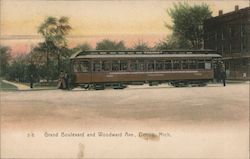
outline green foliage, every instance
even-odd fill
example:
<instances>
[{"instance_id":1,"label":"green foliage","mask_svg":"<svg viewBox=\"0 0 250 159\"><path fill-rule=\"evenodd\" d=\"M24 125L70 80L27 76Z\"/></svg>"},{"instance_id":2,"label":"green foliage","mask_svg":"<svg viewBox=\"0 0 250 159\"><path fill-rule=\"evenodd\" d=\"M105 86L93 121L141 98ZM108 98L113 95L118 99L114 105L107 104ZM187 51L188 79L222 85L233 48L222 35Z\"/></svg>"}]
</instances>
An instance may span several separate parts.
<instances>
[{"instance_id":1,"label":"green foliage","mask_svg":"<svg viewBox=\"0 0 250 159\"><path fill-rule=\"evenodd\" d=\"M11 64L8 68L8 74L6 75L6 79L21 82L29 82L30 80L30 76L33 75L34 81L35 82L46 79L51 80L57 80L58 78L58 71L57 56L54 55L56 54L50 53L50 57L51 57L47 63L46 58L46 57L43 51L44 51L45 44L43 43L39 43L29 54L25 55L21 55L16 57L12 59ZM60 69L64 70L65 71L70 71L69 62L69 58L72 53L71 49L66 48L62 48L61 51L61 62Z\"/></svg>"},{"instance_id":2,"label":"green foliage","mask_svg":"<svg viewBox=\"0 0 250 159\"><path fill-rule=\"evenodd\" d=\"M57 75L61 69L61 57L64 52L65 54L65 49L67 49L67 44L66 37L69 33L72 28L69 24L69 18L67 17L62 17L58 18L52 17L50 16L45 19L43 23L42 22L38 29L38 33L42 35L44 38L44 42L39 44L39 47L37 48L38 52L43 52L47 55L42 55L46 56L47 70L48 70L47 79L48 80L50 76L51 76L49 72L50 68L49 69L50 63L50 58L51 54L57 56Z\"/></svg>"},{"instance_id":3,"label":"green foliage","mask_svg":"<svg viewBox=\"0 0 250 159\"><path fill-rule=\"evenodd\" d=\"M173 27L166 23L166 27L171 28L173 29L174 35L179 35L179 39L182 39L188 41L185 43L190 43L193 49L198 49L202 48L203 42L203 21L206 19L211 17L212 13L209 8L207 4L197 5L191 6L186 3L179 3L174 5L174 8L168 10L168 14L169 14L173 21Z\"/></svg>"},{"instance_id":4,"label":"green foliage","mask_svg":"<svg viewBox=\"0 0 250 159\"><path fill-rule=\"evenodd\" d=\"M96 48L96 50L126 50L126 48L124 42L122 41L117 42L106 39L105 39L102 41L97 43Z\"/></svg>"},{"instance_id":5,"label":"green foliage","mask_svg":"<svg viewBox=\"0 0 250 159\"><path fill-rule=\"evenodd\" d=\"M26 59L24 55L20 55L18 56L14 59L13 59L12 63L9 68L8 71L8 76L6 78L10 80L15 80L20 82L24 82L28 78L28 74L26 73L28 70L28 65Z\"/></svg>"},{"instance_id":6,"label":"green foliage","mask_svg":"<svg viewBox=\"0 0 250 159\"><path fill-rule=\"evenodd\" d=\"M69 18L64 16L59 18L59 19L50 16L50 17L45 18L44 22L40 24L39 28L38 29L38 33L42 35L44 37L45 41L45 43L51 42L56 46L59 48L61 47L65 47L67 45L65 36L68 35L70 30L72 29L70 25L69 24Z\"/></svg>"},{"instance_id":7,"label":"green foliage","mask_svg":"<svg viewBox=\"0 0 250 159\"><path fill-rule=\"evenodd\" d=\"M93 50L92 46L88 43L84 43L82 44L77 46L72 49L72 53L73 51L74 53L78 51L85 50Z\"/></svg>"},{"instance_id":8,"label":"green foliage","mask_svg":"<svg viewBox=\"0 0 250 159\"><path fill-rule=\"evenodd\" d=\"M150 48L146 42L142 41L138 41L138 42L134 44L133 49L134 50L148 51L150 51Z\"/></svg>"},{"instance_id":9,"label":"green foliage","mask_svg":"<svg viewBox=\"0 0 250 159\"><path fill-rule=\"evenodd\" d=\"M58 55L50 52L49 54L50 58L48 62L47 61L46 57L43 51L43 50L47 48L42 47L44 46L44 43L40 43L40 45L39 45L32 50L27 56L29 56L30 62L28 63L32 63L36 65L39 73L39 78L45 79L47 75L48 77L49 75L49 79L57 79L59 74L58 75L58 70L69 70L69 58L73 52L72 50L65 47L61 48L60 51L60 69L59 67L57 62L58 62ZM47 67L51 68L48 71Z\"/></svg>"},{"instance_id":10,"label":"green foliage","mask_svg":"<svg viewBox=\"0 0 250 159\"><path fill-rule=\"evenodd\" d=\"M169 48L169 44L168 46L167 40L163 40L161 41L160 41L157 43L156 44L154 47L155 50L159 51L164 50L168 50Z\"/></svg>"},{"instance_id":11,"label":"green foliage","mask_svg":"<svg viewBox=\"0 0 250 159\"><path fill-rule=\"evenodd\" d=\"M4 76L6 75L9 64L11 57L10 51L11 51L9 47L3 46L0 45L0 76Z\"/></svg>"},{"instance_id":12,"label":"green foliage","mask_svg":"<svg viewBox=\"0 0 250 159\"><path fill-rule=\"evenodd\" d=\"M177 34L175 33L169 36L164 40L159 42L159 43L156 44L155 49L158 50L167 50L174 49L172 50L177 49L188 49L192 48L191 44L186 40Z\"/></svg>"},{"instance_id":13,"label":"green foliage","mask_svg":"<svg viewBox=\"0 0 250 159\"><path fill-rule=\"evenodd\" d=\"M57 19L54 17L47 17L41 25L39 26L38 31L39 34L42 34L45 39L45 41L51 41L55 40L52 38L56 35L57 23Z\"/></svg>"}]
</instances>

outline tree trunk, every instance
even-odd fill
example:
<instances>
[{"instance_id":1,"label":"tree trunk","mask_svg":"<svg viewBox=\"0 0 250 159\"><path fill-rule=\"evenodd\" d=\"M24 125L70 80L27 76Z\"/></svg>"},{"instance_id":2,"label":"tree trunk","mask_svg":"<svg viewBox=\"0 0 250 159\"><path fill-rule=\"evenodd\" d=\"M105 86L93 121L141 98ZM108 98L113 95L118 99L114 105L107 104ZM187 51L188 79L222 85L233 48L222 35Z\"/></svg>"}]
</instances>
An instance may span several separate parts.
<instances>
[{"instance_id":1,"label":"tree trunk","mask_svg":"<svg viewBox=\"0 0 250 159\"><path fill-rule=\"evenodd\" d=\"M49 82L49 73L50 75L49 70L49 53L47 47L46 49L46 63L47 67L46 65L47 69L47 82Z\"/></svg>"},{"instance_id":2,"label":"tree trunk","mask_svg":"<svg viewBox=\"0 0 250 159\"><path fill-rule=\"evenodd\" d=\"M60 60L60 52L58 48L57 52L58 50L57 54L58 66L58 75L59 75L61 70L59 69L61 69Z\"/></svg>"}]
</instances>

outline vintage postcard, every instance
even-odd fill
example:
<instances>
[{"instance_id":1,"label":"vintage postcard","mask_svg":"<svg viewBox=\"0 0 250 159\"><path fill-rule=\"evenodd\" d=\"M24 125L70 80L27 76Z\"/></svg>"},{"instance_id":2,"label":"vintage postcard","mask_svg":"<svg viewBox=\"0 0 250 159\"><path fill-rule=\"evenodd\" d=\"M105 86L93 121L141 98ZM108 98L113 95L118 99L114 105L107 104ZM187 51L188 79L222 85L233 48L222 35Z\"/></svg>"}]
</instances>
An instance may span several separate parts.
<instances>
[{"instance_id":1,"label":"vintage postcard","mask_svg":"<svg viewBox=\"0 0 250 159\"><path fill-rule=\"evenodd\" d=\"M250 1L246 0L0 0L0 129L1 142L0 153L0 159L104 159L159 159L249 159L249 122L250 58Z\"/></svg>"}]
</instances>

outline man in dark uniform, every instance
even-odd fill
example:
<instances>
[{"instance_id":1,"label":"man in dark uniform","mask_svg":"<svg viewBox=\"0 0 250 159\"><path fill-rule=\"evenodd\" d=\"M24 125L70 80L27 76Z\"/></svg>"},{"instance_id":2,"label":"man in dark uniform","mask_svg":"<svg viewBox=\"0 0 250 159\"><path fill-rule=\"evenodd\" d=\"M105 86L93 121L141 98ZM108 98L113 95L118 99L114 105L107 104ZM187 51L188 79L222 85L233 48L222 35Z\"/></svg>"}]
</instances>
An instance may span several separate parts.
<instances>
[{"instance_id":1,"label":"man in dark uniform","mask_svg":"<svg viewBox=\"0 0 250 159\"><path fill-rule=\"evenodd\" d=\"M226 84L226 74L225 69L222 69L221 74L221 78L223 82L223 85L225 88Z\"/></svg>"},{"instance_id":2,"label":"man in dark uniform","mask_svg":"<svg viewBox=\"0 0 250 159\"><path fill-rule=\"evenodd\" d=\"M31 74L30 77L30 86L31 90L33 87L33 81L34 83L33 79L34 80L33 78L33 74Z\"/></svg>"}]
</instances>

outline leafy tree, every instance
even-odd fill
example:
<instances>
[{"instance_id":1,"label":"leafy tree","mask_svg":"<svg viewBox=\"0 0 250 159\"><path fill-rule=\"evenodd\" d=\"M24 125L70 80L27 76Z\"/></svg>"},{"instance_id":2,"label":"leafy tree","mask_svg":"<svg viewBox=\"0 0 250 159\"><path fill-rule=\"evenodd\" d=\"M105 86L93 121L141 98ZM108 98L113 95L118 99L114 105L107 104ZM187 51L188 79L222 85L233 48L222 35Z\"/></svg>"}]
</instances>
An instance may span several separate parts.
<instances>
[{"instance_id":1,"label":"leafy tree","mask_svg":"<svg viewBox=\"0 0 250 159\"><path fill-rule=\"evenodd\" d=\"M206 4L190 6L189 4L185 3L179 3L174 5L174 8L168 10L168 14L169 14L173 21L173 27L168 24L165 26L173 30L174 34L172 35L178 35L180 40L181 39L186 40L187 42L191 44L192 48L197 49L199 49L203 47L203 36L204 32L203 27L203 21L206 19L211 17L212 13L209 8Z\"/></svg>"},{"instance_id":2,"label":"leafy tree","mask_svg":"<svg viewBox=\"0 0 250 159\"><path fill-rule=\"evenodd\" d=\"M20 55L12 59L10 64L8 68L8 74L6 74L6 79L11 80L13 80L21 82L29 82L30 80L30 76L33 75L34 79L38 79L39 76L38 69L39 66L38 66L33 63L31 63L30 54L26 55Z\"/></svg>"},{"instance_id":3,"label":"leafy tree","mask_svg":"<svg viewBox=\"0 0 250 159\"><path fill-rule=\"evenodd\" d=\"M55 45L56 45L58 49L57 50L58 66L58 73L59 75L60 67L60 56L61 56L60 52L64 51L61 49L66 49L67 45L66 37L64 36L68 35L70 30L72 29L70 25L69 24L69 18L67 17L60 17L62 18L58 19L57 26L57 33L55 37Z\"/></svg>"},{"instance_id":4,"label":"leafy tree","mask_svg":"<svg viewBox=\"0 0 250 159\"><path fill-rule=\"evenodd\" d=\"M32 49L30 53L26 56L29 56L29 63L32 64L36 65L38 69L39 75L42 79L46 78L48 82L49 79L53 79L53 75L57 75L58 70L54 71L54 66L56 55L55 57L57 48L53 42L49 41L45 42L44 42L38 43L38 45Z\"/></svg>"},{"instance_id":5,"label":"leafy tree","mask_svg":"<svg viewBox=\"0 0 250 159\"><path fill-rule=\"evenodd\" d=\"M53 56L58 54L55 53L57 52L52 52L52 51L56 51L57 47L52 44L51 42L47 43L47 47L44 42L42 42L37 45L37 46L33 48L31 52L27 55L28 59L30 65L34 64L37 68L38 76L36 77L44 79L49 75L50 79L57 79L58 77L58 64L54 61L58 61L57 56ZM69 58L72 53L72 50L65 47L64 47L60 49L60 69L61 69L65 70L69 68L68 62L66 61L69 61ZM47 71L46 57L44 53L47 48L49 48L49 50L53 50L50 52L49 53L50 59L48 64L50 69L48 70Z\"/></svg>"},{"instance_id":6,"label":"leafy tree","mask_svg":"<svg viewBox=\"0 0 250 159\"><path fill-rule=\"evenodd\" d=\"M82 44L77 46L72 49L73 54L74 53L78 51L85 50L93 50L92 46L88 43L84 43Z\"/></svg>"},{"instance_id":7,"label":"leafy tree","mask_svg":"<svg viewBox=\"0 0 250 159\"><path fill-rule=\"evenodd\" d=\"M8 75L7 79L14 80L21 82L25 82L27 80L25 80L27 76L26 75L27 65L28 67L26 60L25 55L20 55L16 57L15 57L12 62L8 70Z\"/></svg>"},{"instance_id":8,"label":"leafy tree","mask_svg":"<svg viewBox=\"0 0 250 159\"><path fill-rule=\"evenodd\" d=\"M160 40L162 41L157 42L154 47L154 49L158 51L163 50L168 50L169 48L168 47L168 43L166 41Z\"/></svg>"},{"instance_id":9,"label":"leafy tree","mask_svg":"<svg viewBox=\"0 0 250 159\"><path fill-rule=\"evenodd\" d=\"M11 53L10 55L11 49L9 47L3 46L0 45L0 76L2 76L6 75L9 64L11 57Z\"/></svg>"},{"instance_id":10,"label":"leafy tree","mask_svg":"<svg viewBox=\"0 0 250 159\"><path fill-rule=\"evenodd\" d=\"M61 49L61 56L62 54L61 59L61 65L60 69L61 69L68 72L70 71L70 59L69 61L70 56L75 52L71 51L73 50L66 47L65 47Z\"/></svg>"},{"instance_id":11,"label":"leafy tree","mask_svg":"<svg viewBox=\"0 0 250 159\"><path fill-rule=\"evenodd\" d=\"M44 50L46 54L46 59L47 71L47 80L48 82L50 75L49 70L49 54L51 50L50 49L49 44L53 43L55 34L56 34L57 23L57 19L54 17L47 17L42 24L41 23L38 29L38 33L43 35L45 41L44 42L41 46L42 47L41 50Z\"/></svg>"},{"instance_id":12,"label":"leafy tree","mask_svg":"<svg viewBox=\"0 0 250 159\"><path fill-rule=\"evenodd\" d=\"M106 39L105 39L102 41L97 43L96 48L96 50L126 50L126 48L124 42L122 41L117 42Z\"/></svg>"},{"instance_id":13,"label":"leafy tree","mask_svg":"<svg viewBox=\"0 0 250 159\"><path fill-rule=\"evenodd\" d=\"M178 49L188 49L192 48L191 44L186 40L182 38L176 33L173 34L169 36L164 40L159 42L159 43L156 44L155 49L158 50L166 50L173 49L171 50Z\"/></svg>"},{"instance_id":14,"label":"leafy tree","mask_svg":"<svg viewBox=\"0 0 250 159\"><path fill-rule=\"evenodd\" d=\"M56 47L53 42L49 41L46 42L42 42L38 43L38 45L31 50L31 54L33 55L33 60L39 62L37 63L42 62L42 63L46 62L47 58L47 54L49 56L52 61L54 57L57 57L55 56L57 49L56 51L57 47ZM46 52L46 50L51 50L48 52Z\"/></svg>"},{"instance_id":15,"label":"leafy tree","mask_svg":"<svg viewBox=\"0 0 250 159\"><path fill-rule=\"evenodd\" d=\"M148 51L150 50L150 48L146 42L142 41L138 41L138 42L134 44L133 49L133 50L137 50Z\"/></svg>"},{"instance_id":16,"label":"leafy tree","mask_svg":"<svg viewBox=\"0 0 250 159\"><path fill-rule=\"evenodd\" d=\"M67 17L62 17L58 19L54 17L47 17L41 25L39 26L38 31L44 38L44 45L42 49L44 49L45 47L47 66L48 71L49 69L49 53L53 53L53 55L57 55L58 67L58 74L60 70L60 56L61 56L60 52L61 52L63 48L67 47L66 35L68 35L70 30L72 29L70 25L69 24L69 18ZM50 75L48 74L47 80Z\"/></svg>"}]
</instances>

